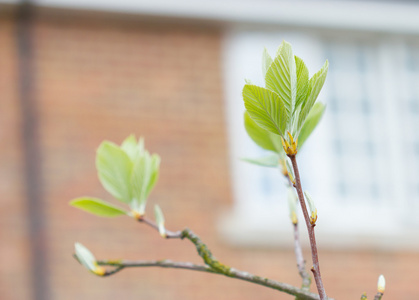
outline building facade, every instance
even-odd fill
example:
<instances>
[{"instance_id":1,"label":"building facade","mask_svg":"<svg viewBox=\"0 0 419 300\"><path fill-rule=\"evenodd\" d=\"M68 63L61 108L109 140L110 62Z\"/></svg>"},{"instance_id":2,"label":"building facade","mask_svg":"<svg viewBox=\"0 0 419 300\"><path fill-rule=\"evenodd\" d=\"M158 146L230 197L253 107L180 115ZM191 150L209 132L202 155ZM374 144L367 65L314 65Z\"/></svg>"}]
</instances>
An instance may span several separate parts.
<instances>
[{"instance_id":1,"label":"building facade","mask_svg":"<svg viewBox=\"0 0 419 300\"><path fill-rule=\"evenodd\" d=\"M149 201L150 205L158 203L165 213L167 227L173 231L189 227L205 241L219 260L237 268L299 286L301 282L295 265L288 211L281 198L280 178L276 170L261 170L238 161L240 156L263 155L249 142L242 129L241 87L244 77L257 81L260 77L258 53L266 46L272 53L283 38L289 40L298 54L309 62L309 70L315 70L329 57L331 67L325 88L320 97L327 103L328 111L314 137L323 143L308 142L301 155L303 179L318 201L320 258L326 292L335 299L357 299L364 291L373 296L378 274L387 276L387 299L415 299L418 295L416 269L419 264L417 247L418 177L414 167L417 161L415 124L419 94L417 87L419 33L411 16L419 9L413 5L342 3L334 8L325 3L276 4L267 2L265 7L252 3L241 6L232 1L209 4L180 1L175 5L162 0L149 4L124 1L100 4L93 1L37 1L27 20L18 2L0 3L0 136L2 140L0 178L1 207L0 230L0 299L139 299L266 299L291 297L262 287L213 275L166 269L130 269L108 278L98 278L85 271L71 256L75 241L83 242L99 259L169 259L201 263L192 245L185 241L162 240L155 232L127 218L101 219L69 207L68 201L83 194L111 199L98 182L94 163L95 150L104 138L119 143L131 133L145 137L146 147L162 156L161 175ZM255 179L254 191L242 192ZM366 21L373 7L377 5L375 17ZM309 262L310 255L307 246L303 252Z\"/></svg>"}]
</instances>

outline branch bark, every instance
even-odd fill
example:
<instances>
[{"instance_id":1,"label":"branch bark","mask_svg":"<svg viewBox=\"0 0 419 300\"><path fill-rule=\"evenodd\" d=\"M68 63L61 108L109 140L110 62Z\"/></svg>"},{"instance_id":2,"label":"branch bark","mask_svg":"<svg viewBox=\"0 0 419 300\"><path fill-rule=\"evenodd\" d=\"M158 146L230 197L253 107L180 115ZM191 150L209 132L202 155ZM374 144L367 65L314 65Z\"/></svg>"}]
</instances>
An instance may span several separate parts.
<instances>
[{"instance_id":1,"label":"branch bark","mask_svg":"<svg viewBox=\"0 0 419 300\"><path fill-rule=\"evenodd\" d=\"M299 231L298 220L294 223L293 221L294 241L294 250L297 264L297 268L302 279L302 283L301 288L308 291L310 290L311 280L309 273L306 270L306 262L303 256L301 244L299 236ZM284 157L284 162L281 164L283 169L282 173L286 179L289 187L294 187L289 176ZM295 300L300 300L297 296Z\"/></svg>"},{"instance_id":2,"label":"branch bark","mask_svg":"<svg viewBox=\"0 0 419 300\"><path fill-rule=\"evenodd\" d=\"M303 256L302 251L301 245L299 237L298 223L294 224L293 223L294 235L294 249L296 257L298 271L302 279L302 284L301 289L309 291L311 283L311 279L309 274L306 270L305 265L305 260Z\"/></svg>"},{"instance_id":3,"label":"branch bark","mask_svg":"<svg viewBox=\"0 0 419 300\"><path fill-rule=\"evenodd\" d=\"M308 232L311 248L312 257L313 265L312 270L316 284L316 286L320 296L320 299L323 300L327 299L327 297L323 284L321 276L318 255L316 242L314 228L315 224L311 224L304 198L298 167L295 155L288 155L292 163L293 168L295 177L295 186L300 203L302 209Z\"/></svg>"},{"instance_id":4,"label":"branch bark","mask_svg":"<svg viewBox=\"0 0 419 300\"><path fill-rule=\"evenodd\" d=\"M158 225L154 222L150 220L143 216L142 216L136 220L138 220L140 222L144 223L149 226L158 231L159 231L159 229ZM170 239L171 238L181 238L182 234L182 232L180 231L173 232L173 231L166 230L166 238Z\"/></svg>"},{"instance_id":5,"label":"branch bark","mask_svg":"<svg viewBox=\"0 0 419 300\"><path fill-rule=\"evenodd\" d=\"M176 262L169 260L127 261L129 260L99 260L96 264L103 266L111 266L116 268L107 271L103 276L110 276L126 268L133 267L156 267L169 268L184 269L222 275L246 281L273 289L295 296L299 299L304 300L321 300L320 296L305 289L299 288L286 283L280 282L233 268L223 264L216 259L212 254L207 245L203 243L199 237L189 229L187 228L178 232L167 231L167 238L172 238L187 239L194 244L199 255L203 260L206 265L198 265L188 262ZM144 217L137 220L149 226L158 231L158 227L156 223Z\"/></svg>"},{"instance_id":6,"label":"branch bark","mask_svg":"<svg viewBox=\"0 0 419 300\"><path fill-rule=\"evenodd\" d=\"M115 267L115 269L106 272L104 276L110 276L126 268L139 267L155 267L168 268L183 269L204 272L215 274L223 275L228 277L246 281L273 289L290 294L305 300L320 300L319 295L306 291L288 284L272 280L233 268L228 268L229 272L223 273L207 265L198 265L188 262L177 262L169 260L158 260L130 261L126 260L114 261L101 260L97 261L98 265Z\"/></svg>"}]
</instances>

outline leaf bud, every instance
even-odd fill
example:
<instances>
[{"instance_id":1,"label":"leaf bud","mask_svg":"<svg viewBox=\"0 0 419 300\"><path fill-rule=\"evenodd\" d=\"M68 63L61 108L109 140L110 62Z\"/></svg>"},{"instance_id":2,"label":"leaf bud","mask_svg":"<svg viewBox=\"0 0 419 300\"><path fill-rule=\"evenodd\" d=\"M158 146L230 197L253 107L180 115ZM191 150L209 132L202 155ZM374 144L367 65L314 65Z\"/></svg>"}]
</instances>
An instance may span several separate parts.
<instances>
[{"instance_id":1,"label":"leaf bud","mask_svg":"<svg viewBox=\"0 0 419 300\"><path fill-rule=\"evenodd\" d=\"M315 206L314 202L310 194L306 191L304 192L305 196L305 197L308 203L311 215L310 216L310 221L311 225L315 225L315 224L317 220L317 210Z\"/></svg>"},{"instance_id":2,"label":"leaf bud","mask_svg":"<svg viewBox=\"0 0 419 300\"><path fill-rule=\"evenodd\" d=\"M298 150L298 139L297 139L294 141L293 137L289 131L287 131L289 142L288 140L281 137L281 141L285 152L288 156L294 156L297 154Z\"/></svg>"},{"instance_id":3,"label":"leaf bud","mask_svg":"<svg viewBox=\"0 0 419 300\"><path fill-rule=\"evenodd\" d=\"M297 199L294 191L292 187L289 187L288 190L288 200L290 213L290 217L293 224L297 224L298 222L298 220L296 212L296 207Z\"/></svg>"},{"instance_id":4,"label":"leaf bud","mask_svg":"<svg viewBox=\"0 0 419 300\"><path fill-rule=\"evenodd\" d=\"M106 274L106 270L104 267L98 266L97 262L94 256L86 247L79 243L75 243L75 255L78 261L91 272L99 276L103 276Z\"/></svg>"},{"instance_id":5,"label":"leaf bud","mask_svg":"<svg viewBox=\"0 0 419 300\"><path fill-rule=\"evenodd\" d=\"M385 279L383 275L380 275L378 279L377 287L377 291L380 293L384 294L385 288Z\"/></svg>"},{"instance_id":6,"label":"leaf bud","mask_svg":"<svg viewBox=\"0 0 419 300\"><path fill-rule=\"evenodd\" d=\"M160 235L164 238L166 238L166 230L164 226L164 222L165 222L162 210L161 209L158 205L155 205L155 214L156 224L157 224Z\"/></svg>"}]
</instances>

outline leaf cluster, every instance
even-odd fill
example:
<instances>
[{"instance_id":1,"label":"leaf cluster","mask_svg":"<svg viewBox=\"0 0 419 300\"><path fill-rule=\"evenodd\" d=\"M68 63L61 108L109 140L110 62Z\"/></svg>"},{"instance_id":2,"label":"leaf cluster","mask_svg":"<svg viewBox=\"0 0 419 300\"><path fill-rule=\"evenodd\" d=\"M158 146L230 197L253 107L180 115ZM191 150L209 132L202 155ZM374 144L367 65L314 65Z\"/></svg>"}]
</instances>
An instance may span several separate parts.
<instances>
[{"instance_id":1,"label":"leaf cluster","mask_svg":"<svg viewBox=\"0 0 419 300\"><path fill-rule=\"evenodd\" d=\"M284 154L280 138L291 143L293 139L298 140L298 149L302 146L319 122L325 109L324 104L315 102L325 81L329 65L327 60L321 69L310 78L308 69L302 59L294 55L290 44L283 41L273 59L265 48L263 53L262 64L262 69L266 87L260 87L247 82L243 89L243 97L246 110L244 116L245 127L248 134L256 144L265 149L277 153L281 158Z\"/></svg>"},{"instance_id":2,"label":"leaf cluster","mask_svg":"<svg viewBox=\"0 0 419 300\"><path fill-rule=\"evenodd\" d=\"M160 157L156 154L150 154L144 147L144 141L141 137L138 142L132 134L122 142L120 146L108 141L102 142L97 151L96 160L96 165L99 179L105 189L114 197L118 200L126 204L130 207L130 211L127 211L103 200L91 197L83 197L72 200L70 204L78 208L102 217L113 217L126 214L140 219L145 213L145 209L148 197L156 183L158 178L160 162Z\"/></svg>"},{"instance_id":3,"label":"leaf cluster","mask_svg":"<svg viewBox=\"0 0 419 300\"><path fill-rule=\"evenodd\" d=\"M97 216L104 217L114 217L125 215L132 217L138 220L143 221L147 199L157 181L159 172L160 158L157 154L150 154L144 147L144 141L141 137L137 143L135 136L131 135L123 141L120 146L108 141L102 142L97 151L96 160L96 165L99 179L105 189L118 200L128 205L131 211L129 211L97 198L91 197L82 197L71 200L70 205ZM80 263L90 271L97 275L102 276L108 274L104 268L99 266L93 254L85 247L79 243L75 243L75 256ZM161 236L165 238L167 237L165 226L165 221L163 213L159 206L155 204L154 211L156 226Z\"/></svg>"}]
</instances>

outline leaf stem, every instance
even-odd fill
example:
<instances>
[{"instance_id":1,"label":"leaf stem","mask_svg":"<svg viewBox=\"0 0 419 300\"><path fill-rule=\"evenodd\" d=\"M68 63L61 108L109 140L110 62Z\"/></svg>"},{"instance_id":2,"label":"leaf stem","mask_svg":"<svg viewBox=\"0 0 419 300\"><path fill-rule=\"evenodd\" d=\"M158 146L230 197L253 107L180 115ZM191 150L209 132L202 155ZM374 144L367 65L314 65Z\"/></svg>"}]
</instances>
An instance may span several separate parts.
<instances>
[{"instance_id":1,"label":"leaf stem","mask_svg":"<svg viewBox=\"0 0 419 300\"><path fill-rule=\"evenodd\" d=\"M321 300L327 299L327 297L323 284L321 276L319 263L318 254L314 230L315 224L311 224L304 198L301 182L297 163L295 155L288 155L292 163L293 168L295 177L295 186L300 203L303 213L309 236L310 243L312 256L313 266L311 270L313 273L319 295Z\"/></svg>"}]
</instances>

